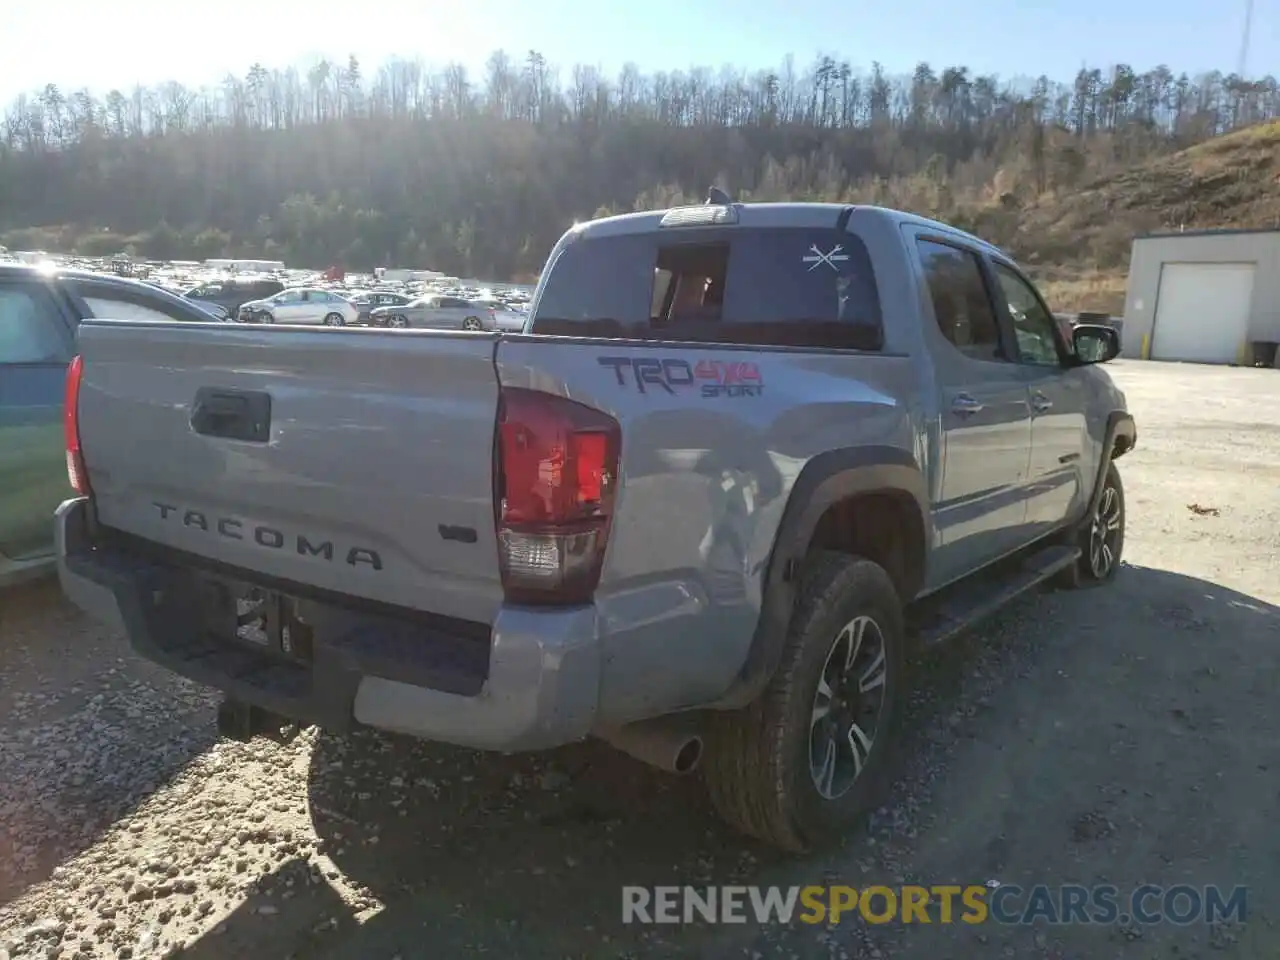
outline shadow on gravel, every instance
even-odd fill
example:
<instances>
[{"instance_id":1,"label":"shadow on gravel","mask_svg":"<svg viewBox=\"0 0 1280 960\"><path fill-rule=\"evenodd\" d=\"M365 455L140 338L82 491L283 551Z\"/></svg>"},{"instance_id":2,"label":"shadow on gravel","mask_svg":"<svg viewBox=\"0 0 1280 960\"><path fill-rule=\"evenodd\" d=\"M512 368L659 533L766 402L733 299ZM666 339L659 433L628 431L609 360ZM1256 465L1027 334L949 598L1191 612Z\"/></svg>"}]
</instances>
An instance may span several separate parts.
<instances>
[{"instance_id":1,"label":"shadow on gravel","mask_svg":"<svg viewBox=\"0 0 1280 960\"><path fill-rule=\"evenodd\" d=\"M654 772L601 744L586 743L539 755L498 756L366 733L319 740L311 764L310 803L323 852L360 895L343 900L315 868L296 860L280 870L299 874L282 896L277 873L269 901L251 896L214 935L208 935L185 954L214 959L242 953L328 960L430 956L589 957L774 956L780 940L798 939L778 955L811 957L859 955L850 931L841 930L841 950L819 929L624 927L620 921L623 885L693 884L893 883L894 874L911 874L913 839L927 827L926 800L961 809L967 797L936 778L958 743L978 736L996 743L1010 732L998 701L1018 692L1005 684L1037 674L1040 659L1115 657L1155 630L1169 643L1199 643L1203 636L1244 649L1280 629L1276 607L1202 581L1156 570L1125 567L1111 589L1030 596L949 648L924 658L909 713L901 776L888 801L846 844L807 858L789 859L733 835L714 816L696 779L678 779ZM1016 774L1061 781L1064 794L1079 772L1057 762ZM969 939L949 944L950 957L992 956L968 931L952 931ZM1176 754L1181 745L1153 742L1148 748ZM972 861L957 864L957 874L972 869ZM1050 876L1064 864L1045 863Z\"/></svg>"},{"instance_id":2,"label":"shadow on gravel","mask_svg":"<svg viewBox=\"0 0 1280 960\"><path fill-rule=\"evenodd\" d=\"M29 886L48 878L57 865L91 846L102 832L126 815L214 742L212 695L132 657L123 638L107 634L64 599L56 582L45 580L0 592L0 905L10 902Z\"/></svg>"}]
</instances>

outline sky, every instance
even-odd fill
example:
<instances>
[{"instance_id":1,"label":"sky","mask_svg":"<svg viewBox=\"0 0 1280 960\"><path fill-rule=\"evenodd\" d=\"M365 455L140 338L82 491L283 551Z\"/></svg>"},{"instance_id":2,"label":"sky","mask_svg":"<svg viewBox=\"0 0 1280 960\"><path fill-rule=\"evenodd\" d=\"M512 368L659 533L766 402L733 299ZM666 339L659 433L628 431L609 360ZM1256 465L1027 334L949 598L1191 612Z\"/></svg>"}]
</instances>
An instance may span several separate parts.
<instances>
[{"instance_id":1,"label":"sky","mask_svg":"<svg viewBox=\"0 0 1280 960\"><path fill-rule=\"evenodd\" d=\"M646 71L730 64L753 68L776 66L790 52L802 66L825 52L865 69L877 59L893 74L907 73L922 59L938 67L955 63L1007 79L1045 74L1068 81L1082 65L1105 67L1122 61L1142 70L1164 62L1176 72L1234 71L1238 63L1247 0L983 0L977 4L945 0L835 0L597 0L376 0L364 3L286 0L205 4L147 0L0 0L0 105L53 81L66 92L85 87L96 93L176 80L192 86L216 83L229 72L241 75L256 61L270 69L356 55L367 73L389 57L417 57L439 65L453 60L479 71L492 51L503 48L516 59L536 48L567 77L570 64L587 63L611 72L630 60ZM1246 75L1257 76L1280 71L1280 0L1256 0Z\"/></svg>"}]
</instances>

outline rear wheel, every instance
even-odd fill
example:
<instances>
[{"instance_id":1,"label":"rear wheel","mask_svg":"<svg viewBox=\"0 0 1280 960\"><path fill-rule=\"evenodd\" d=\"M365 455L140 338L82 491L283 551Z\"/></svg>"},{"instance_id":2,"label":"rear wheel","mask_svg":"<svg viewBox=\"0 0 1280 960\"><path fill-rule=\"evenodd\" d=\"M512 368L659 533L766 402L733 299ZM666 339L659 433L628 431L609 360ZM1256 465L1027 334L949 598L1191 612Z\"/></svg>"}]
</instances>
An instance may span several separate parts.
<instances>
[{"instance_id":1,"label":"rear wheel","mask_svg":"<svg viewBox=\"0 0 1280 960\"><path fill-rule=\"evenodd\" d=\"M327 326L338 327L345 326L345 319L341 313L333 312L326 315L323 322Z\"/></svg>"},{"instance_id":2,"label":"rear wheel","mask_svg":"<svg viewBox=\"0 0 1280 960\"><path fill-rule=\"evenodd\" d=\"M467 317L463 322L463 329L470 331L478 331L482 329L482 324L479 318L475 317Z\"/></svg>"},{"instance_id":3,"label":"rear wheel","mask_svg":"<svg viewBox=\"0 0 1280 960\"><path fill-rule=\"evenodd\" d=\"M904 686L903 617L897 592L887 573L877 564L859 557L823 552L809 559L778 669L764 693L749 707L714 718L705 769L709 795L721 815L738 830L785 849L801 851L851 826L876 802L886 782Z\"/></svg>"}]
</instances>

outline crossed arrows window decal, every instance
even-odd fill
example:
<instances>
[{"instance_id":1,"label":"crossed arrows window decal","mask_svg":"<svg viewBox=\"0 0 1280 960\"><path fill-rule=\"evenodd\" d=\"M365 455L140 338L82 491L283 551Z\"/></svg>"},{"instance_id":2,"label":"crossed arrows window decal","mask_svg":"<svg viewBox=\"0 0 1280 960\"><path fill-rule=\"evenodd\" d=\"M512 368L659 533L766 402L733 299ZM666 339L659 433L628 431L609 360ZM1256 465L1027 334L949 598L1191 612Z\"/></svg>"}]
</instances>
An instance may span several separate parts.
<instances>
[{"instance_id":1,"label":"crossed arrows window decal","mask_svg":"<svg viewBox=\"0 0 1280 960\"><path fill-rule=\"evenodd\" d=\"M843 244L837 244L827 253L823 254L816 243L810 246L811 253L802 257L802 262L811 264L809 272L813 271L823 264L830 266L835 272L839 272L836 262L849 261L849 256L843 253Z\"/></svg>"}]
</instances>

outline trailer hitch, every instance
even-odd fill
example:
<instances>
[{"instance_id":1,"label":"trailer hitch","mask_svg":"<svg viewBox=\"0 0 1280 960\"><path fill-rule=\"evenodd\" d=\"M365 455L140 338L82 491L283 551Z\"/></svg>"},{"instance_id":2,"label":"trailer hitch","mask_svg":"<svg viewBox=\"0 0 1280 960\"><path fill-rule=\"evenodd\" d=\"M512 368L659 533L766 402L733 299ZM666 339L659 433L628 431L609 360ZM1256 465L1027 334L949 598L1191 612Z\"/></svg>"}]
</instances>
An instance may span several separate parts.
<instances>
[{"instance_id":1,"label":"trailer hitch","mask_svg":"<svg viewBox=\"0 0 1280 960\"><path fill-rule=\"evenodd\" d=\"M296 738L301 729L297 722L262 708L238 700L227 698L219 705L217 717L217 729L220 736L241 742L249 742L257 735L281 744L287 744Z\"/></svg>"}]
</instances>

